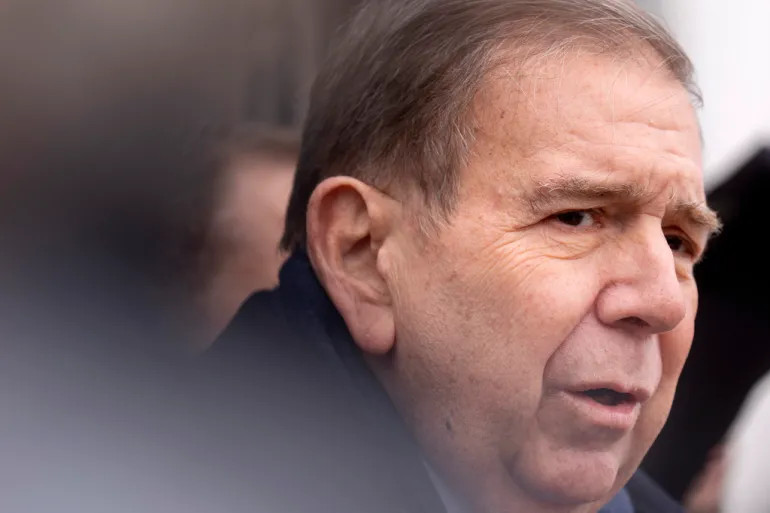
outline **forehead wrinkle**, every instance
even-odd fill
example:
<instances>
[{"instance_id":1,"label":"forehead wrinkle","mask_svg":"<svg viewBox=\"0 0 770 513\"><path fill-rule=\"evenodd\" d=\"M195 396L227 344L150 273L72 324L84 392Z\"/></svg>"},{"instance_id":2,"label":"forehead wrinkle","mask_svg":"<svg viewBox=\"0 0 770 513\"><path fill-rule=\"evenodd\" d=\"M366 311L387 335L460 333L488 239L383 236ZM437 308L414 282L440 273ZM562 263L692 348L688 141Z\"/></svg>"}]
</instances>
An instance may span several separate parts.
<instances>
[{"instance_id":1,"label":"forehead wrinkle","mask_svg":"<svg viewBox=\"0 0 770 513\"><path fill-rule=\"evenodd\" d=\"M629 63L627 59L622 62L619 62L619 55L613 59L613 64L618 68L611 81L608 91L608 95L610 99L610 118L609 122L613 125L613 129L611 139L614 143L615 139L615 125L617 120L616 105L617 96L616 96L615 92L617 85L621 78L621 75L625 75L627 82L628 76L626 66Z\"/></svg>"},{"instance_id":2,"label":"forehead wrinkle","mask_svg":"<svg viewBox=\"0 0 770 513\"><path fill-rule=\"evenodd\" d=\"M628 119L630 122L634 117L641 116L644 111L666 103L676 98L680 93L672 90L671 92L649 101L635 109L627 112L623 119L623 120ZM676 119L672 118L667 121L671 121L671 123L666 123L654 122L654 120L648 119L647 124L654 128L667 131L677 131L681 130L681 124L676 123Z\"/></svg>"},{"instance_id":3,"label":"forehead wrinkle","mask_svg":"<svg viewBox=\"0 0 770 513\"><path fill-rule=\"evenodd\" d=\"M645 124L651 127L665 131L682 131L683 125L674 117L666 116L663 123L658 119L654 120L648 117L642 123L638 118L644 117L643 112L676 101L677 97L688 92L681 86L676 90L670 90L651 99L640 105L633 105L638 102L620 97L615 93L619 82L625 78L627 86L630 69L647 69L648 71L637 86L637 89L648 87L657 88L653 82L662 79L668 83L677 84L676 78L670 75L665 68L665 62L656 55L649 55L648 49L631 47L629 52L614 51L611 55L611 63L616 69L605 92L607 96L609 108L609 123L614 123L627 121L635 123ZM688 103L694 108L692 101L688 96ZM613 129L612 140L615 141Z\"/></svg>"}]
</instances>

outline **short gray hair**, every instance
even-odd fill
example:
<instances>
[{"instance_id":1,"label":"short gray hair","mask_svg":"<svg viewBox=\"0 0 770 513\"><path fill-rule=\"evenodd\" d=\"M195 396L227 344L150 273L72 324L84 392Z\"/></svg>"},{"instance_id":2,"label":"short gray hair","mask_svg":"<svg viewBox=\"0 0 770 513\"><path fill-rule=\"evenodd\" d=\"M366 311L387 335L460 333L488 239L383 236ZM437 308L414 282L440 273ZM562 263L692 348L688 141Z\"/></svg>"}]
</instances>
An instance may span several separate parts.
<instances>
[{"instance_id":1,"label":"short gray hair","mask_svg":"<svg viewBox=\"0 0 770 513\"><path fill-rule=\"evenodd\" d=\"M629 0L374 0L364 4L340 38L313 85L296 175L281 245L287 250L305 246L307 205L312 192L321 181L333 175L350 175L380 189L415 187L438 217L447 218L457 197L458 173L474 137L469 109L484 78L497 65L510 62L517 50L543 55L554 51L589 46L593 51L617 53L642 48L658 54L664 69L700 102L690 59L661 23Z\"/></svg>"}]
</instances>

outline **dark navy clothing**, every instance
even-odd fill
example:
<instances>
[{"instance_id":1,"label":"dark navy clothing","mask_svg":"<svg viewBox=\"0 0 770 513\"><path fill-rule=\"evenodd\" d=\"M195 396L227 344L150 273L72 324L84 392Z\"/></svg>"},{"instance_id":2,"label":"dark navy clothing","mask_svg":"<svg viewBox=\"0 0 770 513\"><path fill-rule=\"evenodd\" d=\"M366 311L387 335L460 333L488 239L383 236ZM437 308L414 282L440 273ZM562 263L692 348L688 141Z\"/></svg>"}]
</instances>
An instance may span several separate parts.
<instances>
[{"instance_id":1,"label":"dark navy clothing","mask_svg":"<svg viewBox=\"0 0 770 513\"><path fill-rule=\"evenodd\" d=\"M202 395L212 414L235 425L231 428L235 450L254 479L254 493L275 512L404 513L445 512L445 508L428 475L422 454L385 392L367 368L342 319L316 279L306 255L297 252L281 270L279 289L254 295L244 306L210 353L203 358L210 386ZM682 510L647 478L635 476L629 487L604 508L601 513L678 513Z\"/></svg>"},{"instance_id":2,"label":"dark navy clothing","mask_svg":"<svg viewBox=\"0 0 770 513\"><path fill-rule=\"evenodd\" d=\"M634 509L628 492L623 488L615 497L598 512L601 513L634 513Z\"/></svg>"}]
</instances>

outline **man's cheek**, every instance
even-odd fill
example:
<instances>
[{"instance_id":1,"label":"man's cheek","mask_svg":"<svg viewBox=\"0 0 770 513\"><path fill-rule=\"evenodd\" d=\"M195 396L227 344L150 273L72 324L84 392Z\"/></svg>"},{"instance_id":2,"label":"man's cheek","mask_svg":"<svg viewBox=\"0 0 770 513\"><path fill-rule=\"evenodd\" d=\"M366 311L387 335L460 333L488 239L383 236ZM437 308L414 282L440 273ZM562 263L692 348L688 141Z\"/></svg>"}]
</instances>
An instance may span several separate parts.
<instances>
[{"instance_id":1,"label":"man's cheek","mask_svg":"<svg viewBox=\"0 0 770 513\"><path fill-rule=\"evenodd\" d=\"M677 329L661 336L658 342L661 346L662 374L658 387L653 396L644 407L637 431L637 437L645 444L644 451L657 436L668 418L674 398L679 377L687 357L690 347L691 334L692 330L680 325Z\"/></svg>"},{"instance_id":2,"label":"man's cheek","mask_svg":"<svg viewBox=\"0 0 770 513\"><path fill-rule=\"evenodd\" d=\"M692 313L688 313L687 315L674 330L660 335L658 342L660 345L662 364L663 379L668 379L673 381L672 386L675 387L691 349L694 332L694 317Z\"/></svg>"},{"instance_id":3,"label":"man's cheek","mask_svg":"<svg viewBox=\"0 0 770 513\"><path fill-rule=\"evenodd\" d=\"M646 452L660 433L668 418L673 402L676 385L676 379L672 380L664 376L661 380L658 388L653 396L644 406L635 430L635 439L640 451Z\"/></svg>"},{"instance_id":4,"label":"man's cheek","mask_svg":"<svg viewBox=\"0 0 770 513\"><path fill-rule=\"evenodd\" d=\"M519 306L517 313L524 324L539 323L538 328L547 333L552 333L554 329L565 330L564 337L592 310L598 292L601 288L600 277L596 272L591 258L575 260L555 260L548 257L540 257L535 264L528 268L525 276L519 281L517 302Z\"/></svg>"},{"instance_id":5,"label":"man's cheek","mask_svg":"<svg viewBox=\"0 0 770 513\"><path fill-rule=\"evenodd\" d=\"M540 276L549 273L549 266L553 266L553 259L547 255L546 248L541 245L533 245L527 237L508 236L498 238L493 242L467 252L464 258L457 262L453 275L464 276L465 292L471 292L478 300L492 304L505 297L511 297L520 303L522 299L536 298L539 288L537 284Z\"/></svg>"},{"instance_id":6,"label":"man's cheek","mask_svg":"<svg viewBox=\"0 0 770 513\"><path fill-rule=\"evenodd\" d=\"M558 227L553 223L543 223L538 226L537 234L539 238L539 244L541 253L548 258L562 260L569 260L582 259L588 257L594 252L607 245L607 235L596 232L582 232L566 230Z\"/></svg>"}]
</instances>

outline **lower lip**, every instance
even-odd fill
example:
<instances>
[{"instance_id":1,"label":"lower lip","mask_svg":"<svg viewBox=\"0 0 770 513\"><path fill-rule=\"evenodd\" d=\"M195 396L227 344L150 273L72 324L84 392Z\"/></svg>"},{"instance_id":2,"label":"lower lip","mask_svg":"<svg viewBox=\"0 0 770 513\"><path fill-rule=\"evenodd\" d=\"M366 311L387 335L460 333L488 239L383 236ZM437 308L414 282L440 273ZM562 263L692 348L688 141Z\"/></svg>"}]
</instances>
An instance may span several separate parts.
<instances>
[{"instance_id":1,"label":"lower lip","mask_svg":"<svg viewBox=\"0 0 770 513\"><path fill-rule=\"evenodd\" d=\"M567 398L576 410L579 416L586 419L592 424L610 429L626 431L631 429L635 424L639 414L640 406L639 402L626 402L616 405L605 405L595 401L591 398L580 393L570 392L564 392Z\"/></svg>"}]
</instances>

